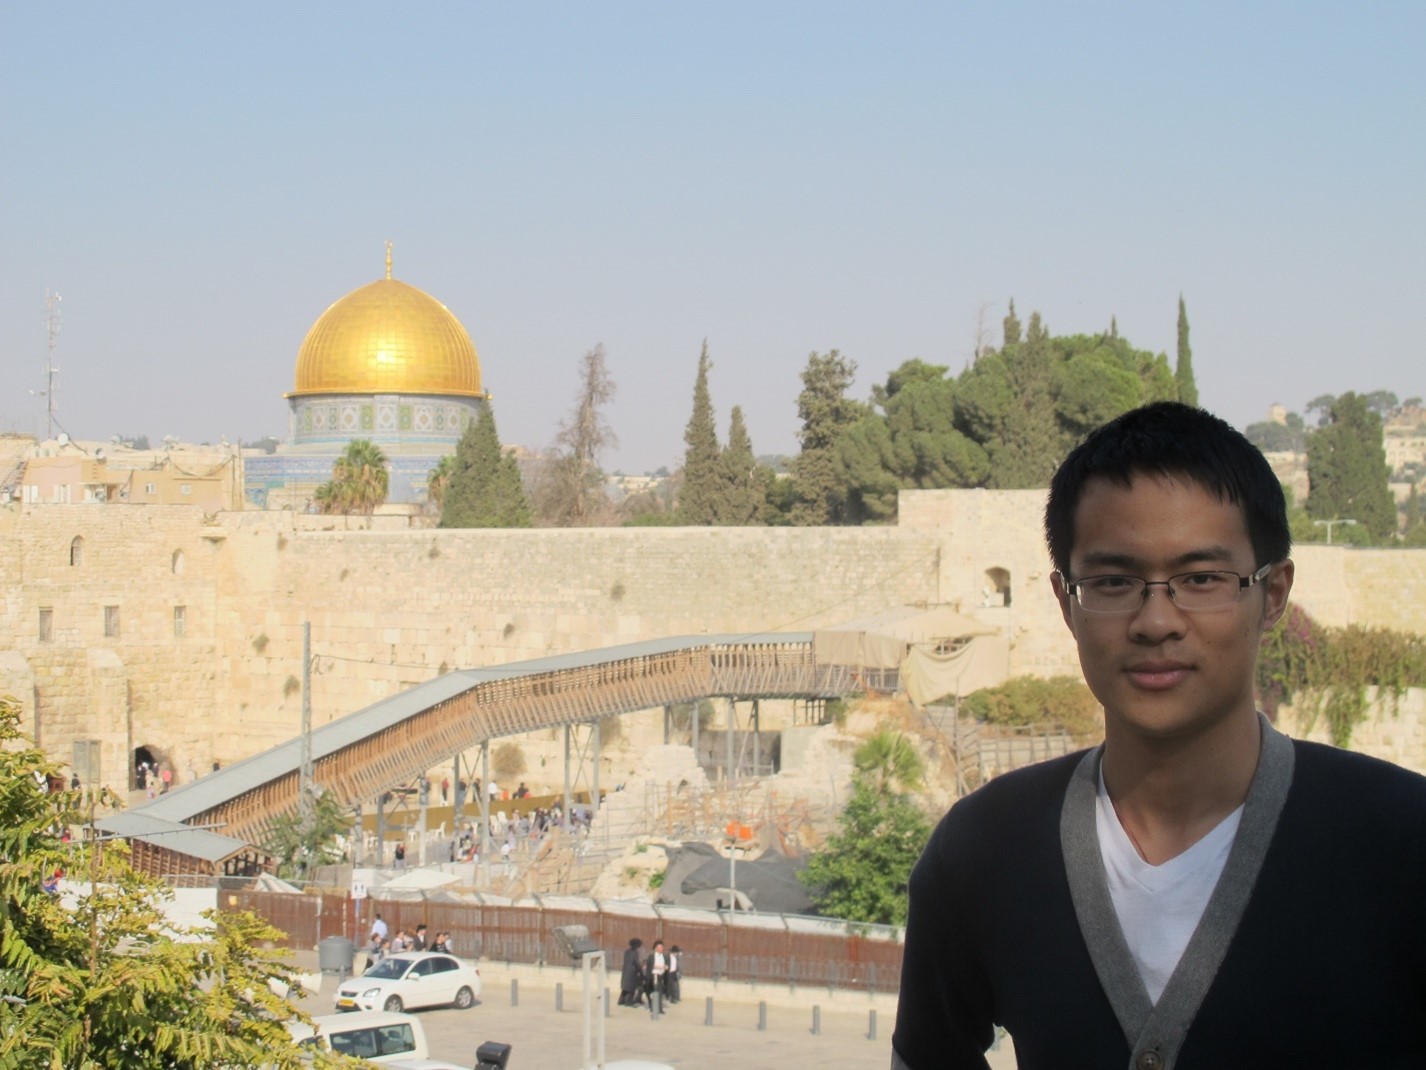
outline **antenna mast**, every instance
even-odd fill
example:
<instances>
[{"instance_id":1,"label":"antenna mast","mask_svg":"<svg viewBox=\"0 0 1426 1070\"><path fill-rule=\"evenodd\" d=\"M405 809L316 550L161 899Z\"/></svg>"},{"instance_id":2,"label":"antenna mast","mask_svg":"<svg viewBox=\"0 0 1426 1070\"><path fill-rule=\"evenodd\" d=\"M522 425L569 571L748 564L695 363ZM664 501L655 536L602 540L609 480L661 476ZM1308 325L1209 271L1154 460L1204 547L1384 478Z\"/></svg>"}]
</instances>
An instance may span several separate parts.
<instances>
[{"instance_id":1,"label":"antenna mast","mask_svg":"<svg viewBox=\"0 0 1426 1070\"><path fill-rule=\"evenodd\" d=\"M45 300L47 335L47 346L45 370L45 389L39 393L46 399L47 417L47 440L54 438L54 413L57 407L55 395L55 377L58 371L54 364L54 356L61 327L61 295L47 291Z\"/></svg>"}]
</instances>

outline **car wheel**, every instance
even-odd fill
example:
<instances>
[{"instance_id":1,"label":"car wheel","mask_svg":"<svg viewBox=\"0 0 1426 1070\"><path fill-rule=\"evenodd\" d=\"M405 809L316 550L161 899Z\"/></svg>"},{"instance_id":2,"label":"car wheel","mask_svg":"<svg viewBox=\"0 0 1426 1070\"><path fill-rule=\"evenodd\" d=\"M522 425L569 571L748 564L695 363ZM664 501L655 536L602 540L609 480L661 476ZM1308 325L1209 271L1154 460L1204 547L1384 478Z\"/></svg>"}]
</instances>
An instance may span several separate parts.
<instances>
[{"instance_id":1,"label":"car wheel","mask_svg":"<svg viewBox=\"0 0 1426 1070\"><path fill-rule=\"evenodd\" d=\"M400 995L391 995L384 1001L383 1008L386 1012L395 1013L402 1012L404 1005Z\"/></svg>"},{"instance_id":2,"label":"car wheel","mask_svg":"<svg viewBox=\"0 0 1426 1070\"><path fill-rule=\"evenodd\" d=\"M474 1002L474 996L470 988L464 986L459 989L456 995L454 1002L454 1006L458 1009L465 1010L473 1006Z\"/></svg>"}]
</instances>

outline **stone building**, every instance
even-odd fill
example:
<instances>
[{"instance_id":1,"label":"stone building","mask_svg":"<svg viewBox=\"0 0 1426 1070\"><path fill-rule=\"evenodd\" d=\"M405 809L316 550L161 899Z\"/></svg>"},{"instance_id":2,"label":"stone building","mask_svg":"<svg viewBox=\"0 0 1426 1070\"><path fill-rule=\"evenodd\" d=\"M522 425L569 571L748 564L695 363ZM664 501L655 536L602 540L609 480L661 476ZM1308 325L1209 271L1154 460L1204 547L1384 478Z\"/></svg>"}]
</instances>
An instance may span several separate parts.
<instances>
[{"instance_id":1,"label":"stone building","mask_svg":"<svg viewBox=\"0 0 1426 1070\"><path fill-rule=\"evenodd\" d=\"M487 401L478 354L464 326L448 308L426 292L393 278L389 242L385 277L357 289L335 302L318 318L299 347L292 390L285 395L289 404L289 440L272 455L250 449L245 456L245 494L248 504L263 508L307 510L316 488L331 479L333 463L354 438L374 441L390 460L390 503L424 502L428 475L442 457L454 452L456 442Z\"/></svg>"}]
</instances>

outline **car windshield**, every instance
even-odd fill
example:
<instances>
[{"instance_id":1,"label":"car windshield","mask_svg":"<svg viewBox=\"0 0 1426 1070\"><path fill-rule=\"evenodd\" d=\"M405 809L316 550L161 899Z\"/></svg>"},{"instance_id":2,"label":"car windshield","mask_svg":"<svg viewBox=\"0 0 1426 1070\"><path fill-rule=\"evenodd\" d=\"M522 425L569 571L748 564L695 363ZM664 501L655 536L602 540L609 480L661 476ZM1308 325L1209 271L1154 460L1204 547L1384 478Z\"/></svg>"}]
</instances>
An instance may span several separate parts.
<instances>
[{"instance_id":1,"label":"car windshield","mask_svg":"<svg viewBox=\"0 0 1426 1070\"><path fill-rule=\"evenodd\" d=\"M367 971L364 976L368 977L388 979L399 979L405 974L411 963L407 960L392 958L388 958L380 961Z\"/></svg>"}]
</instances>

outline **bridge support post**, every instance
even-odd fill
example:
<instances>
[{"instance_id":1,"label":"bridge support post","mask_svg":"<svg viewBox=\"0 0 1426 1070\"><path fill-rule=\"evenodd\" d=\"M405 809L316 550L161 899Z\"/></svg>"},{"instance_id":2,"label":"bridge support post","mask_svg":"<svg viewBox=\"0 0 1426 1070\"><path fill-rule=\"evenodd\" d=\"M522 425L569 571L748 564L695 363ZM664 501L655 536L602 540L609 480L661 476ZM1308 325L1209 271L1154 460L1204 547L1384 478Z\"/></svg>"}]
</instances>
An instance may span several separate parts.
<instances>
[{"instance_id":1,"label":"bridge support post","mask_svg":"<svg viewBox=\"0 0 1426 1070\"><path fill-rule=\"evenodd\" d=\"M699 735L701 703L698 699L692 703L691 720L691 744L694 754L696 765L702 766L699 741Z\"/></svg>"},{"instance_id":2,"label":"bridge support post","mask_svg":"<svg viewBox=\"0 0 1426 1070\"><path fill-rule=\"evenodd\" d=\"M571 767L572 725L566 725L564 729L564 763L563 778L564 800L563 819L564 831L568 832L571 827L572 800Z\"/></svg>"},{"instance_id":3,"label":"bridge support post","mask_svg":"<svg viewBox=\"0 0 1426 1070\"><path fill-rule=\"evenodd\" d=\"M461 756L459 752L454 755L453 763L452 786L454 801L452 824L453 837L458 840L463 819L463 807L465 793L462 788L461 769Z\"/></svg>"},{"instance_id":4,"label":"bridge support post","mask_svg":"<svg viewBox=\"0 0 1426 1070\"><path fill-rule=\"evenodd\" d=\"M480 862L484 877L483 886L485 890L490 890L490 855L492 843L490 833L489 796L489 740L481 743L481 774L479 800L481 820L481 835Z\"/></svg>"},{"instance_id":5,"label":"bridge support post","mask_svg":"<svg viewBox=\"0 0 1426 1070\"><path fill-rule=\"evenodd\" d=\"M753 699L750 722L752 732L753 762L753 773L754 777L762 775L760 749L760 707L758 699Z\"/></svg>"},{"instance_id":6,"label":"bridge support post","mask_svg":"<svg viewBox=\"0 0 1426 1070\"><path fill-rule=\"evenodd\" d=\"M385 838L385 823L384 792L377 796L375 804L375 831L377 860L376 865L379 869L385 866L384 850Z\"/></svg>"},{"instance_id":7,"label":"bridge support post","mask_svg":"<svg viewBox=\"0 0 1426 1070\"><path fill-rule=\"evenodd\" d=\"M731 697L727 699L727 725L725 781L729 789L733 788L736 778L734 760L734 738L737 723L736 700Z\"/></svg>"},{"instance_id":8,"label":"bridge support post","mask_svg":"<svg viewBox=\"0 0 1426 1070\"><path fill-rule=\"evenodd\" d=\"M592 770L591 775L591 801L590 814L591 822L598 812L600 804L600 746L601 742L599 721L595 720L591 725Z\"/></svg>"}]
</instances>

